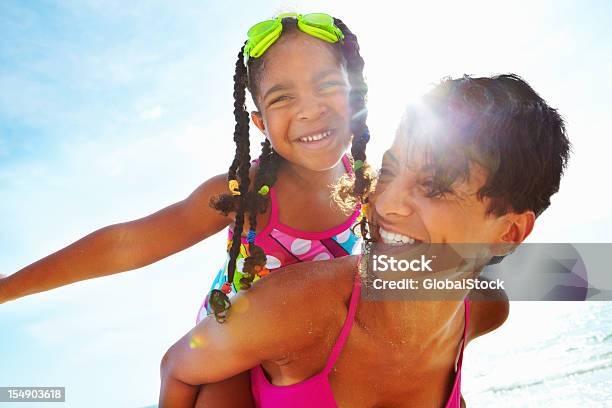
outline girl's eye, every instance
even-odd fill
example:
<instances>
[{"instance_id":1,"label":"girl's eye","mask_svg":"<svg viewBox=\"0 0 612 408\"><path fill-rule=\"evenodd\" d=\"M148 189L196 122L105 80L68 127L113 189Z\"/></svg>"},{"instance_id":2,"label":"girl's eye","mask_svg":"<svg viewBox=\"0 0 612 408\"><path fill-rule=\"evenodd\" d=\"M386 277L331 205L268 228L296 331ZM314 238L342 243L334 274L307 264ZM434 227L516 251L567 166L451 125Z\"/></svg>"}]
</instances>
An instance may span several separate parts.
<instances>
[{"instance_id":1,"label":"girl's eye","mask_svg":"<svg viewBox=\"0 0 612 408\"><path fill-rule=\"evenodd\" d=\"M270 103L270 105L271 105L288 100L291 98L287 95L283 95L273 99Z\"/></svg>"}]
</instances>

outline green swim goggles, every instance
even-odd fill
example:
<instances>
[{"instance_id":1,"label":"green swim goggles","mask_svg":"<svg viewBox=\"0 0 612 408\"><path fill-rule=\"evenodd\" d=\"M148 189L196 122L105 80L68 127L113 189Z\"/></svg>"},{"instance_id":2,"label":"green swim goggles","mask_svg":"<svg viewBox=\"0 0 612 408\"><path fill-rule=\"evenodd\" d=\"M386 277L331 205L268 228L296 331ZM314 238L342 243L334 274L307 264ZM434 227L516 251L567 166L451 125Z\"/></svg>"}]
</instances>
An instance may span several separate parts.
<instances>
[{"instance_id":1,"label":"green swim goggles","mask_svg":"<svg viewBox=\"0 0 612 408\"><path fill-rule=\"evenodd\" d=\"M244 63L246 67L249 58L259 58L280 36L283 28L282 23L282 19L286 17L295 17L297 20L297 25L300 30L305 33L330 43L335 43L344 38L344 34L334 23L333 17L327 14L321 13L314 13L303 15L295 13L283 13L274 19L261 22L256 24L250 28L247 34L248 38L247 43L244 49Z\"/></svg>"}]
</instances>

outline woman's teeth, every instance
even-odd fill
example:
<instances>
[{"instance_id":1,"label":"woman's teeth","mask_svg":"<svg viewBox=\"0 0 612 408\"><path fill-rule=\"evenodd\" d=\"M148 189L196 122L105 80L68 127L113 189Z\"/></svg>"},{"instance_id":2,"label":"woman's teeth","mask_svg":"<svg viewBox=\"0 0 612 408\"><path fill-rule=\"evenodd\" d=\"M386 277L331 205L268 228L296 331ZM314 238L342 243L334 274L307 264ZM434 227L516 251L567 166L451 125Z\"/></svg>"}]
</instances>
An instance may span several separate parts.
<instances>
[{"instance_id":1,"label":"woman's teeth","mask_svg":"<svg viewBox=\"0 0 612 408\"><path fill-rule=\"evenodd\" d=\"M331 135L331 130L327 130L327 131L317 134L297 139L302 142L312 142L321 140Z\"/></svg>"},{"instance_id":2,"label":"woman's teeth","mask_svg":"<svg viewBox=\"0 0 612 408\"><path fill-rule=\"evenodd\" d=\"M382 228L379 228L379 233L382 239L383 243L393 245L410 244L414 244L417 240L408 236L403 235L387 231Z\"/></svg>"}]
</instances>

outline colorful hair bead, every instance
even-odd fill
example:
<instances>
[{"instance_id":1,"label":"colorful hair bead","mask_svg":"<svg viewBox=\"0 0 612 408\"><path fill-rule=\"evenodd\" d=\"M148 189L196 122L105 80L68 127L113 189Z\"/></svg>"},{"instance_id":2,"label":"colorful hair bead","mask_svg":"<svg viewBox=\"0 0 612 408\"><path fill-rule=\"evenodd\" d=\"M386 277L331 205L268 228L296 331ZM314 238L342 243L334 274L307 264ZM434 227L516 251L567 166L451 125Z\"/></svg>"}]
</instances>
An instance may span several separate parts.
<instances>
[{"instance_id":1,"label":"colorful hair bead","mask_svg":"<svg viewBox=\"0 0 612 408\"><path fill-rule=\"evenodd\" d=\"M364 166L364 162L361 160L356 160L353 165L353 170L356 171Z\"/></svg>"},{"instance_id":2,"label":"colorful hair bead","mask_svg":"<svg viewBox=\"0 0 612 408\"><path fill-rule=\"evenodd\" d=\"M362 135L362 142L364 143L368 143L370 139L370 134L368 129L366 129Z\"/></svg>"},{"instance_id":3,"label":"colorful hair bead","mask_svg":"<svg viewBox=\"0 0 612 408\"><path fill-rule=\"evenodd\" d=\"M270 189L268 185L264 185L259 189L258 193L263 196L267 195L269 193Z\"/></svg>"},{"instance_id":4,"label":"colorful hair bead","mask_svg":"<svg viewBox=\"0 0 612 408\"><path fill-rule=\"evenodd\" d=\"M222 286L221 291L226 294L229 294L232 290L230 282L225 282Z\"/></svg>"},{"instance_id":5,"label":"colorful hair bead","mask_svg":"<svg viewBox=\"0 0 612 408\"><path fill-rule=\"evenodd\" d=\"M241 193L239 190L239 184L237 180L233 179L231 180L229 180L229 190L231 191L232 195L237 196L241 195Z\"/></svg>"},{"instance_id":6,"label":"colorful hair bead","mask_svg":"<svg viewBox=\"0 0 612 408\"><path fill-rule=\"evenodd\" d=\"M247 240L249 244L254 243L255 238L256 236L256 232L253 230L249 230L247 237Z\"/></svg>"},{"instance_id":7,"label":"colorful hair bead","mask_svg":"<svg viewBox=\"0 0 612 408\"><path fill-rule=\"evenodd\" d=\"M367 217L368 207L369 205L366 203L365 203L361 205L361 215L365 218Z\"/></svg>"}]
</instances>

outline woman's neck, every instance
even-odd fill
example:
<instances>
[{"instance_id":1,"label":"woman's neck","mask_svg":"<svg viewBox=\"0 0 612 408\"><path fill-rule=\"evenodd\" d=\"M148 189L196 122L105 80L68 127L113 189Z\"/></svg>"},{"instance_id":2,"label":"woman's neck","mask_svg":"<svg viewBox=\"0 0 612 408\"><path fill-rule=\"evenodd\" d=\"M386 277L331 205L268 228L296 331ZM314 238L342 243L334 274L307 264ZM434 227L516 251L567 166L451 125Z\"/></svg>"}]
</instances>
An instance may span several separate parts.
<instances>
[{"instance_id":1,"label":"woman's neck","mask_svg":"<svg viewBox=\"0 0 612 408\"><path fill-rule=\"evenodd\" d=\"M449 336L454 336L457 328L456 319L463 311L463 300L444 300L436 301L428 299L420 300L416 293L411 300L409 290L395 290L379 288L375 283L380 279L373 280L372 272L366 272L371 251L366 243L362 248L363 255L359 264L360 274L362 278L361 303L359 310L359 319L367 331L371 331L375 337L379 335L405 343L406 341L415 342L415 346L422 344L427 344L431 341ZM461 299L461 293L457 293L455 299ZM389 275L385 275L386 278L394 278Z\"/></svg>"},{"instance_id":2,"label":"woman's neck","mask_svg":"<svg viewBox=\"0 0 612 408\"><path fill-rule=\"evenodd\" d=\"M451 326L459 314L463 313L463 302L453 301L418 301L406 300L402 301L394 300L374 301L363 302L360 306L360 319L364 325L380 332L387 332L390 336L397 335L406 339L418 337L418 341L422 341L429 337L438 337Z\"/></svg>"}]
</instances>

